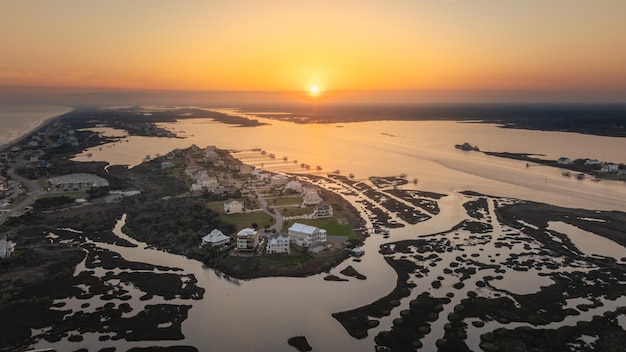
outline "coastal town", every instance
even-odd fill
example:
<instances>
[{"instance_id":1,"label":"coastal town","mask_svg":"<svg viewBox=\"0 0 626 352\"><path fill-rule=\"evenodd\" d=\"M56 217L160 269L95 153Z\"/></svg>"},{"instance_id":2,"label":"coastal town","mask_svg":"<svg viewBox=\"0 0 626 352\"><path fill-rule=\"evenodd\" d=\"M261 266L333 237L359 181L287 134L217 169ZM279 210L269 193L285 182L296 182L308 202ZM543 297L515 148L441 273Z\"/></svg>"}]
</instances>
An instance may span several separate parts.
<instances>
[{"instance_id":1,"label":"coastal town","mask_svg":"<svg viewBox=\"0 0 626 352\"><path fill-rule=\"evenodd\" d=\"M71 159L77 154L125 142L126 137L110 137L94 131L97 126L115 126L127 132L160 138L180 138L173 131L160 128L153 122L118 121L115 112L74 111L45 125L2 151L2 204L0 231L0 320L9 338L3 340L0 348L42 347L59 342L78 346L94 334L100 343L124 341L180 341L189 352L199 350L185 340L182 324L216 282L202 277L209 271L231 286L253 278L319 276L320 282L330 285L372 281L371 273L358 265L374 258L393 269L395 286L373 302L331 314L352 338L362 340L372 334L376 350L497 351L515 347L548 343L542 327L594 310L606 312L583 328L561 330L554 344L573 342L590 330L607 341L623 335L614 325L626 312L610 305L608 297L624 297L623 259L583 254L565 234L573 228L585 229L591 235L623 245L624 213L571 209L465 191L458 194L459 209L450 210L449 195L421 190L406 174L360 178L344 176L338 172L306 174L271 171L243 163L238 157L253 155L261 160L282 162L260 148L232 152L213 145L177 148L161 155L147 155L141 164L131 167L92 160L79 162ZM138 258L162 256L165 263L181 257L203 264L199 273ZM277 337L302 352L321 342L293 335ZM531 274L533 291L505 287L504 281ZM587 166L616 176L623 167L591 162ZM423 223L425 232L396 241L395 235ZM561 159L552 165L566 170L584 162ZM446 212L455 214L432 229L428 224ZM507 329L510 322L529 324L533 329ZM323 286L323 290L345 291L348 287ZM579 281L580 268L594 268ZM472 340L467 337L470 333L481 338Z\"/></svg>"},{"instance_id":2,"label":"coastal town","mask_svg":"<svg viewBox=\"0 0 626 352\"><path fill-rule=\"evenodd\" d=\"M333 206L321 197L319 188L299 181L294 176L272 173L243 164L228 153L213 146L203 148L193 145L184 150L174 150L160 157L145 160L145 166L158 171L162 177L176 180L177 184L166 197L186 197L208 199L207 208L217 212L223 220L234 225L225 235L219 228L208 229L207 233L197 232L197 247L211 253L238 257L244 260L249 256L291 255L292 251L307 254L297 258L304 263L315 256L334 262L350 255L352 248L363 240L364 236L351 230L360 226L354 221L358 217L344 211L334 212ZM59 120L34 133L0 154L4 175L1 180L2 202L2 221L27 214L35 209L50 212L70 211L75 208L93 207L119 201L123 198L140 196L149 186L143 181L133 185L110 176L116 172L88 172L91 163L87 163L87 169L81 170L81 163L71 163L73 167L59 167L58 163L67 163L66 152L74 152L86 147L111 142L94 133L64 125ZM133 124L127 122L116 124L132 133L174 138L174 134L169 131L165 132L150 123ZM3 236L4 256L9 256L15 248L23 248L23 244L9 240ZM312 225L334 223L336 231L327 237L326 230ZM74 168L79 172L63 173ZM121 182L126 188L116 188ZM297 269L291 274L298 275Z\"/></svg>"}]
</instances>

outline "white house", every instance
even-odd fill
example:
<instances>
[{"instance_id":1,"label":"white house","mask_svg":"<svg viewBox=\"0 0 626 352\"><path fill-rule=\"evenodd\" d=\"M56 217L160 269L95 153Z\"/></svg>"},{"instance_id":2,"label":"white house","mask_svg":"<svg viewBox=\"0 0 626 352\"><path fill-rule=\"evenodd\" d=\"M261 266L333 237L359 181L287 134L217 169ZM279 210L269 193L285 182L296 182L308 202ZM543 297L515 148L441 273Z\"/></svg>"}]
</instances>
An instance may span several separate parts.
<instances>
[{"instance_id":1,"label":"white house","mask_svg":"<svg viewBox=\"0 0 626 352\"><path fill-rule=\"evenodd\" d=\"M269 175L268 173L260 169L254 169L251 173L251 175L260 181L264 181L268 179Z\"/></svg>"},{"instance_id":2,"label":"white house","mask_svg":"<svg viewBox=\"0 0 626 352\"><path fill-rule=\"evenodd\" d=\"M605 163L607 164L603 164L601 168L601 172L613 173L617 173L619 169L619 165L618 164L610 163Z\"/></svg>"},{"instance_id":3,"label":"white house","mask_svg":"<svg viewBox=\"0 0 626 352\"><path fill-rule=\"evenodd\" d=\"M6 235L1 235L0 238L0 258L5 258L11 255L12 252L14 251L15 243L7 239Z\"/></svg>"},{"instance_id":4,"label":"white house","mask_svg":"<svg viewBox=\"0 0 626 352\"><path fill-rule=\"evenodd\" d=\"M299 246L304 247L310 248L319 245L325 244L326 240L326 230L320 229L316 227L311 226L299 223L294 223L288 230L289 236L291 241Z\"/></svg>"},{"instance_id":5,"label":"white house","mask_svg":"<svg viewBox=\"0 0 626 352\"><path fill-rule=\"evenodd\" d=\"M316 205L316 207L314 211L314 217L317 218L321 218L332 217L333 215L333 209L331 205L325 202L321 202Z\"/></svg>"},{"instance_id":6,"label":"white house","mask_svg":"<svg viewBox=\"0 0 626 352\"><path fill-rule=\"evenodd\" d=\"M290 254L290 245L289 236L285 234L279 233L268 236L268 242L267 240L266 253L285 253Z\"/></svg>"},{"instance_id":7,"label":"white house","mask_svg":"<svg viewBox=\"0 0 626 352\"><path fill-rule=\"evenodd\" d=\"M247 175L251 174L254 169L254 167L250 165L244 164L242 164L239 166L239 170L240 174L245 175Z\"/></svg>"},{"instance_id":8,"label":"white house","mask_svg":"<svg viewBox=\"0 0 626 352\"><path fill-rule=\"evenodd\" d=\"M320 203L322 200L318 193L316 189L312 188L308 188L304 187L303 190L303 204L306 205L314 205Z\"/></svg>"},{"instance_id":9,"label":"white house","mask_svg":"<svg viewBox=\"0 0 626 352\"><path fill-rule=\"evenodd\" d=\"M216 188L220 186L220 185L216 177L211 176L208 176L199 181L203 188L206 188L208 191L213 192Z\"/></svg>"},{"instance_id":10,"label":"white house","mask_svg":"<svg viewBox=\"0 0 626 352\"><path fill-rule=\"evenodd\" d=\"M291 181L289 181L285 186L285 190L289 190L299 193L303 192L302 191L302 185L300 182L293 180Z\"/></svg>"},{"instance_id":11,"label":"white house","mask_svg":"<svg viewBox=\"0 0 626 352\"><path fill-rule=\"evenodd\" d=\"M600 161L596 159L587 159L584 164L588 166L593 165L599 165L600 163Z\"/></svg>"},{"instance_id":12,"label":"white house","mask_svg":"<svg viewBox=\"0 0 626 352\"><path fill-rule=\"evenodd\" d=\"M224 245L230 243L231 238L230 237L225 235L220 231L216 229L212 231L203 237L202 236L202 241L201 246L208 245L212 247Z\"/></svg>"},{"instance_id":13,"label":"white house","mask_svg":"<svg viewBox=\"0 0 626 352\"><path fill-rule=\"evenodd\" d=\"M257 232L251 228L246 228L238 232L237 237L237 249L245 251L253 251L258 246L259 240Z\"/></svg>"},{"instance_id":14,"label":"white house","mask_svg":"<svg viewBox=\"0 0 626 352\"><path fill-rule=\"evenodd\" d=\"M287 176L281 174L277 174L273 176L272 176L270 181L271 185L277 186L281 186L286 184L288 181L289 180Z\"/></svg>"},{"instance_id":15,"label":"white house","mask_svg":"<svg viewBox=\"0 0 626 352\"><path fill-rule=\"evenodd\" d=\"M224 212L227 214L234 214L243 213L244 205L244 203L231 198L224 202Z\"/></svg>"},{"instance_id":16,"label":"white house","mask_svg":"<svg viewBox=\"0 0 626 352\"><path fill-rule=\"evenodd\" d=\"M569 158L565 157L560 157L557 161L558 164L571 164L571 160Z\"/></svg>"}]
</instances>

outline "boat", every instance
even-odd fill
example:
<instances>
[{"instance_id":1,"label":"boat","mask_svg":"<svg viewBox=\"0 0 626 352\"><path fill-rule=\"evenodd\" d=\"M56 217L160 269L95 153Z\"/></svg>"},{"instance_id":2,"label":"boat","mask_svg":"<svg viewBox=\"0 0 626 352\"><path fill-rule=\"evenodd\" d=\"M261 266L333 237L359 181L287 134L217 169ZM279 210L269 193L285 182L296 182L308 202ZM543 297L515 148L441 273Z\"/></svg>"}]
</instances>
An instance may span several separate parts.
<instances>
[{"instance_id":1,"label":"boat","mask_svg":"<svg viewBox=\"0 0 626 352\"><path fill-rule=\"evenodd\" d=\"M481 150L477 147L479 146L473 146L467 142L466 142L462 144L456 144L455 147L457 149L468 151L479 151Z\"/></svg>"},{"instance_id":2,"label":"boat","mask_svg":"<svg viewBox=\"0 0 626 352\"><path fill-rule=\"evenodd\" d=\"M288 157L286 155L283 159L285 162L288 161Z\"/></svg>"},{"instance_id":3,"label":"boat","mask_svg":"<svg viewBox=\"0 0 626 352\"><path fill-rule=\"evenodd\" d=\"M322 167L318 165L316 168L317 171L321 171L322 169Z\"/></svg>"},{"instance_id":4,"label":"boat","mask_svg":"<svg viewBox=\"0 0 626 352\"><path fill-rule=\"evenodd\" d=\"M87 152L87 157L92 157L93 154L90 152L88 154Z\"/></svg>"},{"instance_id":5,"label":"boat","mask_svg":"<svg viewBox=\"0 0 626 352\"><path fill-rule=\"evenodd\" d=\"M151 160L151 159L150 155L146 155L146 156L143 160L143 162L147 162Z\"/></svg>"},{"instance_id":6,"label":"boat","mask_svg":"<svg viewBox=\"0 0 626 352\"><path fill-rule=\"evenodd\" d=\"M270 158L274 159L275 158L275 154L271 153L269 155Z\"/></svg>"},{"instance_id":7,"label":"boat","mask_svg":"<svg viewBox=\"0 0 626 352\"><path fill-rule=\"evenodd\" d=\"M562 174L563 176L570 177L571 175L570 171L566 171L562 172Z\"/></svg>"},{"instance_id":8,"label":"boat","mask_svg":"<svg viewBox=\"0 0 626 352\"><path fill-rule=\"evenodd\" d=\"M581 173L579 174L577 174L576 177L577 179L581 180L585 178L585 174Z\"/></svg>"},{"instance_id":9,"label":"boat","mask_svg":"<svg viewBox=\"0 0 626 352\"><path fill-rule=\"evenodd\" d=\"M350 173L349 176L349 178L353 179L355 177L354 173Z\"/></svg>"},{"instance_id":10,"label":"boat","mask_svg":"<svg viewBox=\"0 0 626 352\"><path fill-rule=\"evenodd\" d=\"M364 250L360 248L356 247L358 248L353 248L351 251L352 254L357 257L360 256L362 256L364 254Z\"/></svg>"}]
</instances>

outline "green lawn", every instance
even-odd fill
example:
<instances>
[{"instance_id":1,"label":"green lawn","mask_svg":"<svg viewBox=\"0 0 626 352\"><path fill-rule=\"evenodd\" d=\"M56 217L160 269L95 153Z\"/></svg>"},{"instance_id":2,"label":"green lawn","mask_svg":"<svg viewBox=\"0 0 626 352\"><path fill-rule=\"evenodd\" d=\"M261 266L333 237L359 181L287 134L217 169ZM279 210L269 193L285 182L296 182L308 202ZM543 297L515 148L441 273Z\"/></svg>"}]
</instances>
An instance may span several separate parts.
<instances>
[{"instance_id":1,"label":"green lawn","mask_svg":"<svg viewBox=\"0 0 626 352\"><path fill-rule=\"evenodd\" d=\"M225 215L223 207L223 201L216 201L212 202L208 202L207 205L210 209L218 213L224 221L235 225L238 230L248 227L250 227L252 223L256 223L261 229L267 225L271 225L276 221L269 215L262 211L258 212L243 214L239 214Z\"/></svg>"},{"instance_id":2,"label":"green lawn","mask_svg":"<svg viewBox=\"0 0 626 352\"><path fill-rule=\"evenodd\" d=\"M303 263L311 259L311 257L299 250L292 247L291 250L291 254L277 253L279 254L270 254L264 253L261 258L262 258L262 266L274 267L287 266Z\"/></svg>"},{"instance_id":3,"label":"green lawn","mask_svg":"<svg viewBox=\"0 0 626 352\"><path fill-rule=\"evenodd\" d=\"M295 216L311 214L314 212L314 206L308 206L304 208L296 207L280 207L276 209L284 216Z\"/></svg>"},{"instance_id":4,"label":"green lawn","mask_svg":"<svg viewBox=\"0 0 626 352\"><path fill-rule=\"evenodd\" d=\"M331 218L315 219L304 219L290 220L283 225L283 231L287 233L287 230L292 224L296 222L317 227L323 229L327 230L327 235L332 236L348 236L349 239L357 239L357 237L352 230L352 228L348 222L345 217L342 216L341 212L337 212L335 216Z\"/></svg>"},{"instance_id":5,"label":"green lawn","mask_svg":"<svg viewBox=\"0 0 626 352\"><path fill-rule=\"evenodd\" d=\"M269 205L273 205L277 208L279 208L283 206L295 205L299 205L302 201L302 197L298 196L291 196L287 197L283 197L271 198L266 199Z\"/></svg>"}]
</instances>

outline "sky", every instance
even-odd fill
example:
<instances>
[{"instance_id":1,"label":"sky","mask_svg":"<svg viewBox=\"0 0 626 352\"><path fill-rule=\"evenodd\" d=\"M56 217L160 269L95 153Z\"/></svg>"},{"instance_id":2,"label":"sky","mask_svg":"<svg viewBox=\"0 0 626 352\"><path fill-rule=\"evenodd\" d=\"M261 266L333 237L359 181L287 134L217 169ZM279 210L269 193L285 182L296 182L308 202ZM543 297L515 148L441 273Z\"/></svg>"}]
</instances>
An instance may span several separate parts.
<instances>
[{"instance_id":1,"label":"sky","mask_svg":"<svg viewBox=\"0 0 626 352\"><path fill-rule=\"evenodd\" d=\"M357 1L197 0L1 0L0 8L0 93L7 98L58 96L92 98L152 95L157 96L197 94L226 99L265 99L269 96L279 99L426 101L599 101L626 102L626 0L361 0ZM319 88L319 94L309 94L313 84Z\"/></svg>"}]
</instances>

